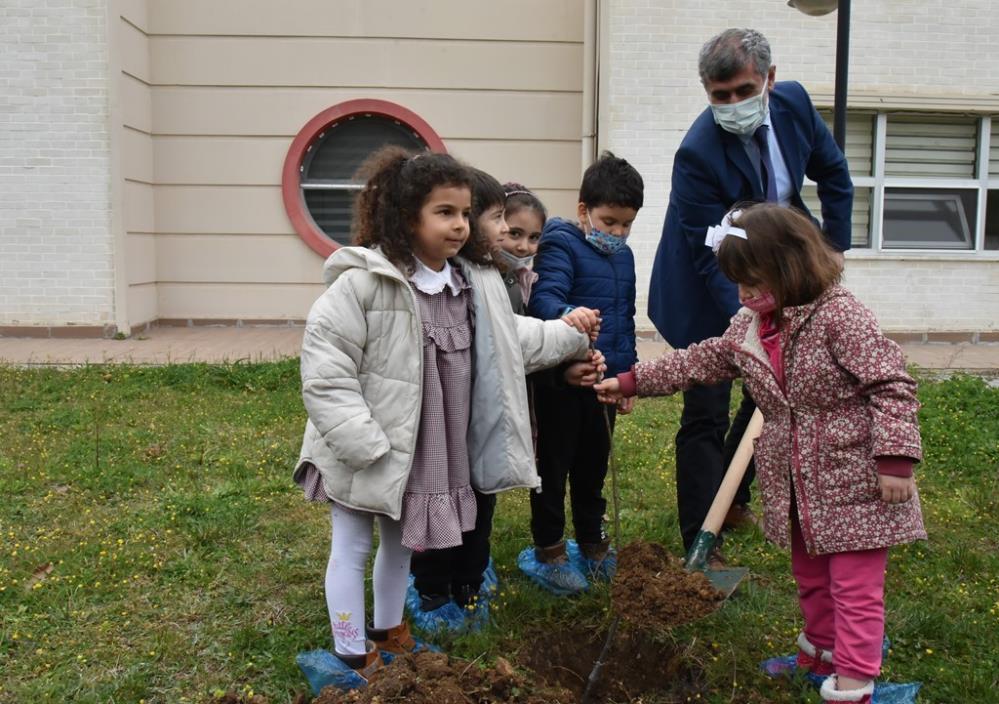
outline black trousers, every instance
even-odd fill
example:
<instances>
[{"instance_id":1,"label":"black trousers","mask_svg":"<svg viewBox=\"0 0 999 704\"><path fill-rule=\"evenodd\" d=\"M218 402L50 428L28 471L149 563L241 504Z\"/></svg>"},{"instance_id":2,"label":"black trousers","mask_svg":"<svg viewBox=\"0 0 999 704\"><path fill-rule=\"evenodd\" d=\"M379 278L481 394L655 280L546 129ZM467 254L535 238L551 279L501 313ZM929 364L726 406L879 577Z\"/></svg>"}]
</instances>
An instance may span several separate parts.
<instances>
[{"instance_id":1,"label":"black trousers","mask_svg":"<svg viewBox=\"0 0 999 704\"><path fill-rule=\"evenodd\" d=\"M702 524L755 408L755 403L746 391L730 427L729 410L731 382L716 385L695 387L683 393L684 404L679 429L676 438L676 486L680 530L685 550L689 550ZM750 486L755 475L755 465L751 462L734 499L736 504L747 504L750 499Z\"/></svg>"},{"instance_id":2,"label":"black trousers","mask_svg":"<svg viewBox=\"0 0 999 704\"><path fill-rule=\"evenodd\" d=\"M615 408L598 402L595 393L589 388L543 386L535 385L534 401L538 427L538 469L542 483L541 492L530 492L532 518L531 525L533 541L538 547L546 547L563 540L565 528L565 492L568 479L575 537L579 543L597 543L603 539L602 520L607 506L602 491L607 471L610 445L604 412L607 407L612 429L615 418Z\"/></svg>"},{"instance_id":3,"label":"black trousers","mask_svg":"<svg viewBox=\"0 0 999 704\"><path fill-rule=\"evenodd\" d=\"M475 491L477 510L475 525L473 529L462 534L462 545L443 549L414 552L411 561L411 572L414 576L416 590L421 594L446 596L465 586L470 586L476 592L481 586L483 573L488 565L490 554L490 539L496 503L496 494L485 494Z\"/></svg>"}]
</instances>

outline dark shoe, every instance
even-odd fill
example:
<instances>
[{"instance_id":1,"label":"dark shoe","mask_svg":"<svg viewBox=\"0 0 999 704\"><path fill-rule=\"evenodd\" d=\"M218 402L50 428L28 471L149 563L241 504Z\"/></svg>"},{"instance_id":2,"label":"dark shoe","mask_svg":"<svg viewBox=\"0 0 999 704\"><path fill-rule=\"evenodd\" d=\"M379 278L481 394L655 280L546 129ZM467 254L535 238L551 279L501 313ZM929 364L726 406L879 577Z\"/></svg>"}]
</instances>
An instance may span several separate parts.
<instances>
[{"instance_id":1,"label":"dark shoe","mask_svg":"<svg viewBox=\"0 0 999 704\"><path fill-rule=\"evenodd\" d=\"M604 538L600 543L578 543L578 549L574 549L575 545L572 541L568 541L568 551L570 560L580 568L583 573L593 579L597 579L608 582L612 580L616 572L617 564L617 553L610 545L610 538Z\"/></svg>"},{"instance_id":2,"label":"dark shoe","mask_svg":"<svg viewBox=\"0 0 999 704\"><path fill-rule=\"evenodd\" d=\"M722 530L735 530L748 529L756 526L760 526L760 519L747 504L733 504L730 508L723 522Z\"/></svg>"},{"instance_id":3,"label":"dark shoe","mask_svg":"<svg viewBox=\"0 0 999 704\"><path fill-rule=\"evenodd\" d=\"M725 569L728 565L718 546L715 546L708 555L707 562L707 567L710 569Z\"/></svg>"},{"instance_id":4,"label":"dark shoe","mask_svg":"<svg viewBox=\"0 0 999 704\"><path fill-rule=\"evenodd\" d=\"M425 594L419 594L419 607L421 611L426 612L433 611L447 604L450 599L449 595Z\"/></svg>"}]
</instances>

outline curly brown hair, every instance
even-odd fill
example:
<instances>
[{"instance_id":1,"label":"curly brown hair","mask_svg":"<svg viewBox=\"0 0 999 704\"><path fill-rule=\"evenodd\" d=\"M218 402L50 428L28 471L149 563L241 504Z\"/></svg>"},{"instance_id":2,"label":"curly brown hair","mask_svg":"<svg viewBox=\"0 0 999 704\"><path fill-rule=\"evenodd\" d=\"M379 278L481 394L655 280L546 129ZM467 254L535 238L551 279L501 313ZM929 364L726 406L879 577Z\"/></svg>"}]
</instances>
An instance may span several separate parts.
<instances>
[{"instance_id":1,"label":"curly brown hair","mask_svg":"<svg viewBox=\"0 0 999 704\"><path fill-rule=\"evenodd\" d=\"M734 236L724 237L717 253L720 270L732 281L749 286L763 285L773 293L777 305L778 317L785 307L801 305L814 301L826 290L840 281L843 267L825 237L812 220L804 213L793 208L785 208L773 203L758 203L744 207L731 224L746 231L746 239Z\"/></svg>"},{"instance_id":2,"label":"curly brown hair","mask_svg":"<svg viewBox=\"0 0 999 704\"><path fill-rule=\"evenodd\" d=\"M471 191L473 183L471 169L450 155L430 152L414 153L398 146L386 146L375 152L364 161L358 170L357 177L366 183L354 202L353 240L356 245L370 247L379 246L388 259L406 271L412 271L414 265L413 244L422 206L435 187L465 187ZM470 238L459 254L478 264L489 261L486 255Z\"/></svg>"}]
</instances>

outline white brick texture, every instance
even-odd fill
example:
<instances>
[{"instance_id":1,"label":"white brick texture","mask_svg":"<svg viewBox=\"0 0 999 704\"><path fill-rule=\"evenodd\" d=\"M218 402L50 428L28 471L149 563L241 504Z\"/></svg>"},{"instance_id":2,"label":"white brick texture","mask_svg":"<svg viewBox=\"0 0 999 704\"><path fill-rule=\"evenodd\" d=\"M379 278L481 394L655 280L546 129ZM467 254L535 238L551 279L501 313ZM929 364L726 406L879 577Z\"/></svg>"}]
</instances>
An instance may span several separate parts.
<instances>
[{"instance_id":1,"label":"white brick texture","mask_svg":"<svg viewBox=\"0 0 999 704\"><path fill-rule=\"evenodd\" d=\"M110 234L109 151L105 0L3 0L0 4L0 164L0 325L104 325L113 321L112 239Z\"/></svg>"},{"instance_id":2,"label":"white brick texture","mask_svg":"<svg viewBox=\"0 0 999 704\"><path fill-rule=\"evenodd\" d=\"M787 6L785 0L609 0L607 87L600 99L607 111L601 130L601 145L632 162L645 178L645 206L636 221L630 242L635 250L639 288L639 329L653 329L645 315L649 279L668 200L673 156L691 122L707 104L697 73L697 54L704 41L725 28L750 26L769 38L779 79L798 80L811 90L832 94L835 64L836 13L819 18L808 17ZM849 85L851 91L993 98L999 91L999 45L990 39L999 33L999 14L990 0L956 0L950 3L920 3L908 1L852 3ZM895 330L999 330L999 303L995 294L999 262L904 262L885 260L850 262L849 282L878 313L885 328ZM932 271L938 284L922 288L913 286L908 271ZM991 295L977 296L965 291L971 280L989 288Z\"/></svg>"}]
</instances>

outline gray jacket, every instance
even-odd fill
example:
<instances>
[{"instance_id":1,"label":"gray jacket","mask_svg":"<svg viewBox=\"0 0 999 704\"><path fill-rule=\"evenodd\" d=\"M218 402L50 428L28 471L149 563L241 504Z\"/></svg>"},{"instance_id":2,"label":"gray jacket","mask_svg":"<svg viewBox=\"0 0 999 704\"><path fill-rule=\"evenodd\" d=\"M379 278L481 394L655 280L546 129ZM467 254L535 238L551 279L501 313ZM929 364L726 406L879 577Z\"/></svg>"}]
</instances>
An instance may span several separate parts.
<instances>
[{"instance_id":1,"label":"gray jacket","mask_svg":"<svg viewBox=\"0 0 999 704\"><path fill-rule=\"evenodd\" d=\"M308 462L319 468L327 494L346 506L388 515L398 521L417 439L422 398L422 328L415 296L404 274L377 250L346 246L333 253L324 265L324 279L329 287L314 304L308 316L301 355L302 394L308 417L296 477ZM505 284L496 269L457 259L472 289L474 310L473 381L468 440L472 486L485 493L541 485L535 468L524 374L587 355L587 338L561 321L542 321L512 314Z\"/></svg>"}]
</instances>

